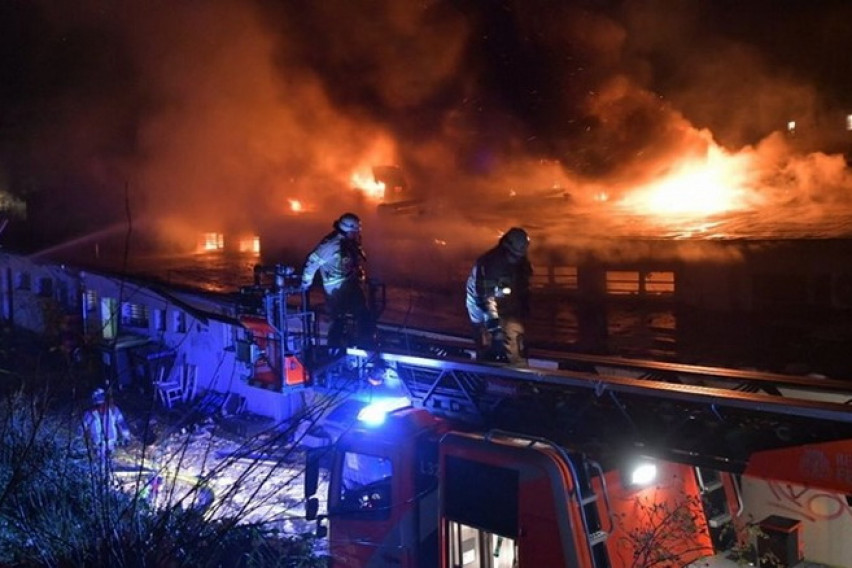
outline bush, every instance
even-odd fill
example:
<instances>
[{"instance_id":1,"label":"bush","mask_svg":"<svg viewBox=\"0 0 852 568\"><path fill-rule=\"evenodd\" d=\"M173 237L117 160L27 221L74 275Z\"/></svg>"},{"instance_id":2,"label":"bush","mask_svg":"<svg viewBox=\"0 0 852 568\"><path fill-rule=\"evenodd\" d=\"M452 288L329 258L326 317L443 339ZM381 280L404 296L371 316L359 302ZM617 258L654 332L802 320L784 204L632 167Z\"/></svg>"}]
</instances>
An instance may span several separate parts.
<instances>
[{"instance_id":1,"label":"bush","mask_svg":"<svg viewBox=\"0 0 852 568\"><path fill-rule=\"evenodd\" d=\"M203 507L188 506L182 500L157 509L149 505L142 491L127 493L118 490L113 474L104 471L86 455L74 452L74 431L60 420L50 416L40 399L18 393L7 398L0 411L0 565L30 567L44 566L179 567L260 567L314 568L326 565L326 560L315 556L313 537L283 535L260 524L241 523L239 518L209 519ZM140 469L139 476L143 488L150 473ZM203 487L200 481L194 489L198 493Z\"/></svg>"}]
</instances>

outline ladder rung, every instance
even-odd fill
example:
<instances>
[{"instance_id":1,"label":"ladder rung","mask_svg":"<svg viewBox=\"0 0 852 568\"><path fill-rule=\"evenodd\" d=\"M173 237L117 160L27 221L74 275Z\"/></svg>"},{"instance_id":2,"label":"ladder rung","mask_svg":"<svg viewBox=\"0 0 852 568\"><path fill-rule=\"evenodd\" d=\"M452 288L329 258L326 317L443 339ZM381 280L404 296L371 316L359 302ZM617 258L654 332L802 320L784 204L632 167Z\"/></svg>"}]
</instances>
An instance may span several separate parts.
<instances>
[{"instance_id":1,"label":"ladder rung","mask_svg":"<svg viewBox=\"0 0 852 568\"><path fill-rule=\"evenodd\" d=\"M723 486L722 482L718 480L705 484L702 490L705 494L722 488Z\"/></svg>"},{"instance_id":2,"label":"ladder rung","mask_svg":"<svg viewBox=\"0 0 852 568\"><path fill-rule=\"evenodd\" d=\"M596 531L589 534L589 544L593 547L606 541L608 537L608 532L602 531Z\"/></svg>"},{"instance_id":3,"label":"ladder rung","mask_svg":"<svg viewBox=\"0 0 852 568\"><path fill-rule=\"evenodd\" d=\"M595 494L589 494L591 495L581 496L580 501L583 506L593 503L594 503L598 500L598 496Z\"/></svg>"},{"instance_id":4,"label":"ladder rung","mask_svg":"<svg viewBox=\"0 0 852 568\"><path fill-rule=\"evenodd\" d=\"M711 528L718 528L725 524L729 523L732 519L730 513L722 513L709 519L708 518L708 523Z\"/></svg>"}]
</instances>

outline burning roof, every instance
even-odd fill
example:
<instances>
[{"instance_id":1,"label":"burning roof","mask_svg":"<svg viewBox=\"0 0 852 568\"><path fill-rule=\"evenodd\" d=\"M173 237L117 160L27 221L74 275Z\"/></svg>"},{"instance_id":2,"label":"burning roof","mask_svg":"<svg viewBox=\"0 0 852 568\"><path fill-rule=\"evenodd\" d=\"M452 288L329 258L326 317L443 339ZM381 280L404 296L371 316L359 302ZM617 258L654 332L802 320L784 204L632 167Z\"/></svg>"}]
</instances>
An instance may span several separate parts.
<instances>
[{"instance_id":1,"label":"burning roof","mask_svg":"<svg viewBox=\"0 0 852 568\"><path fill-rule=\"evenodd\" d=\"M398 164L409 185L433 203L436 215L420 219L445 241L466 240L516 224L529 226L551 240L568 242L579 233L718 238L764 234L848 233L850 182L843 151L849 143L836 93L817 82L831 75L829 64L793 67L802 49L767 38L758 9L728 6L724 18L710 5L659 8L638 2L566 3L506 2L487 4L451 1L405 3L391 2L270 3L226 1L200 7L133 1L118 11L90 1L72 8L47 2L3 5L13 53L26 53L21 65L29 74L0 96L10 114L20 118L2 153L14 192L49 194L41 223L60 213L68 231L90 230L91 214L67 204L94 203L118 219L147 220L170 240L177 233L276 226L302 249L344 209L368 213L387 194L371 168ZM850 20L846 3L822 2L805 12L773 12L774 29L820 30L826 57L848 36L827 23ZM556 188L571 199L530 208L544 188ZM410 230L410 224L386 222L386 235Z\"/></svg>"}]
</instances>

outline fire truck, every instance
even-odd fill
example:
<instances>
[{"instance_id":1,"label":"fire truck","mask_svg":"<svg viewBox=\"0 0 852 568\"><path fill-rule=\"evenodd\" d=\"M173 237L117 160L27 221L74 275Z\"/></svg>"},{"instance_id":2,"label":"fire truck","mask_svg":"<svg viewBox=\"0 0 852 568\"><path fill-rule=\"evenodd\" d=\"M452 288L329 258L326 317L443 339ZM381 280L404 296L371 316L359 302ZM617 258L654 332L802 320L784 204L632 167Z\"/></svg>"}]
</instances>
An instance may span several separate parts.
<instances>
[{"instance_id":1,"label":"fire truck","mask_svg":"<svg viewBox=\"0 0 852 568\"><path fill-rule=\"evenodd\" d=\"M833 532L849 530L852 481L852 384L837 380L584 355L540 352L525 369L390 348L375 353L350 348L346 358L317 377L316 388L339 389L343 379L351 390L353 379L367 385L393 383L405 393L408 404L379 414L362 411L361 421L325 450L310 452L306 469L307 512L328 544L334 566L487 567L540 566L555 567L718 566L749 562L764 566L794 566L805 559L847 567L848 545L823 545ZM322 463L328 464L327 496L318 494ZM692 564L708 558L727 558L728 564ZM774 503L760 503L762 492L777 495ZM326 510L319 515L320 500L326 501Z\"/></svg>"},{"instance_id":2,"label":"fire truck","mask_svg":"<svg viewBox=\"0 0 852 568\"><path fill-rule=\"evenodd\" d=\"M476 361L467 345L435 334L383 327L377 350L350 348L337 358L317 357L314 351L295 352L304 360L308 377L305 388L346 398L369 395L376 404L365 406L356 422L329 446L307 452L305 475L306 517L317 522L317 535L326 539L333 567L564 567L733 566L750 563L762 566L794 566L806 559L818 566L851 566L852 535L852 383L828 378L774 374L615 357L533 350L526 368ZM298 344L317 348L315 336ZM394 395L394 407L383 396Z\"/></svg>"}]
</instances>

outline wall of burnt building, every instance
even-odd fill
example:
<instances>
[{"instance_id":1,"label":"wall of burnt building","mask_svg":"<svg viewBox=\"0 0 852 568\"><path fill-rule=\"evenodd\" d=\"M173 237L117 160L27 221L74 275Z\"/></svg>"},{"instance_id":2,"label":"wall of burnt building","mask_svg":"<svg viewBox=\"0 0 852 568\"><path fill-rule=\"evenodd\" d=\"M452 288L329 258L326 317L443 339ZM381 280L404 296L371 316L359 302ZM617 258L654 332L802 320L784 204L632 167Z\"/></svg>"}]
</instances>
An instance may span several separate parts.
<instances>
[{"instance_id":1,"label":"wall of burnt building","mask_svg":"<svg viewBox=\"0 0 852 568\"><path fill-rule=\"evenodd\" d=\"M816 373L841 378L846 374L844 352L852 337L849 322L852 310L852 240L813 240L761 241L655 241L610 243L608 247L582 251L550 251L537 259L530 341L539 344L568 344L578 351L664 359L690 363L748 367L779 372Z\"/></svg>"}]
</instances>

